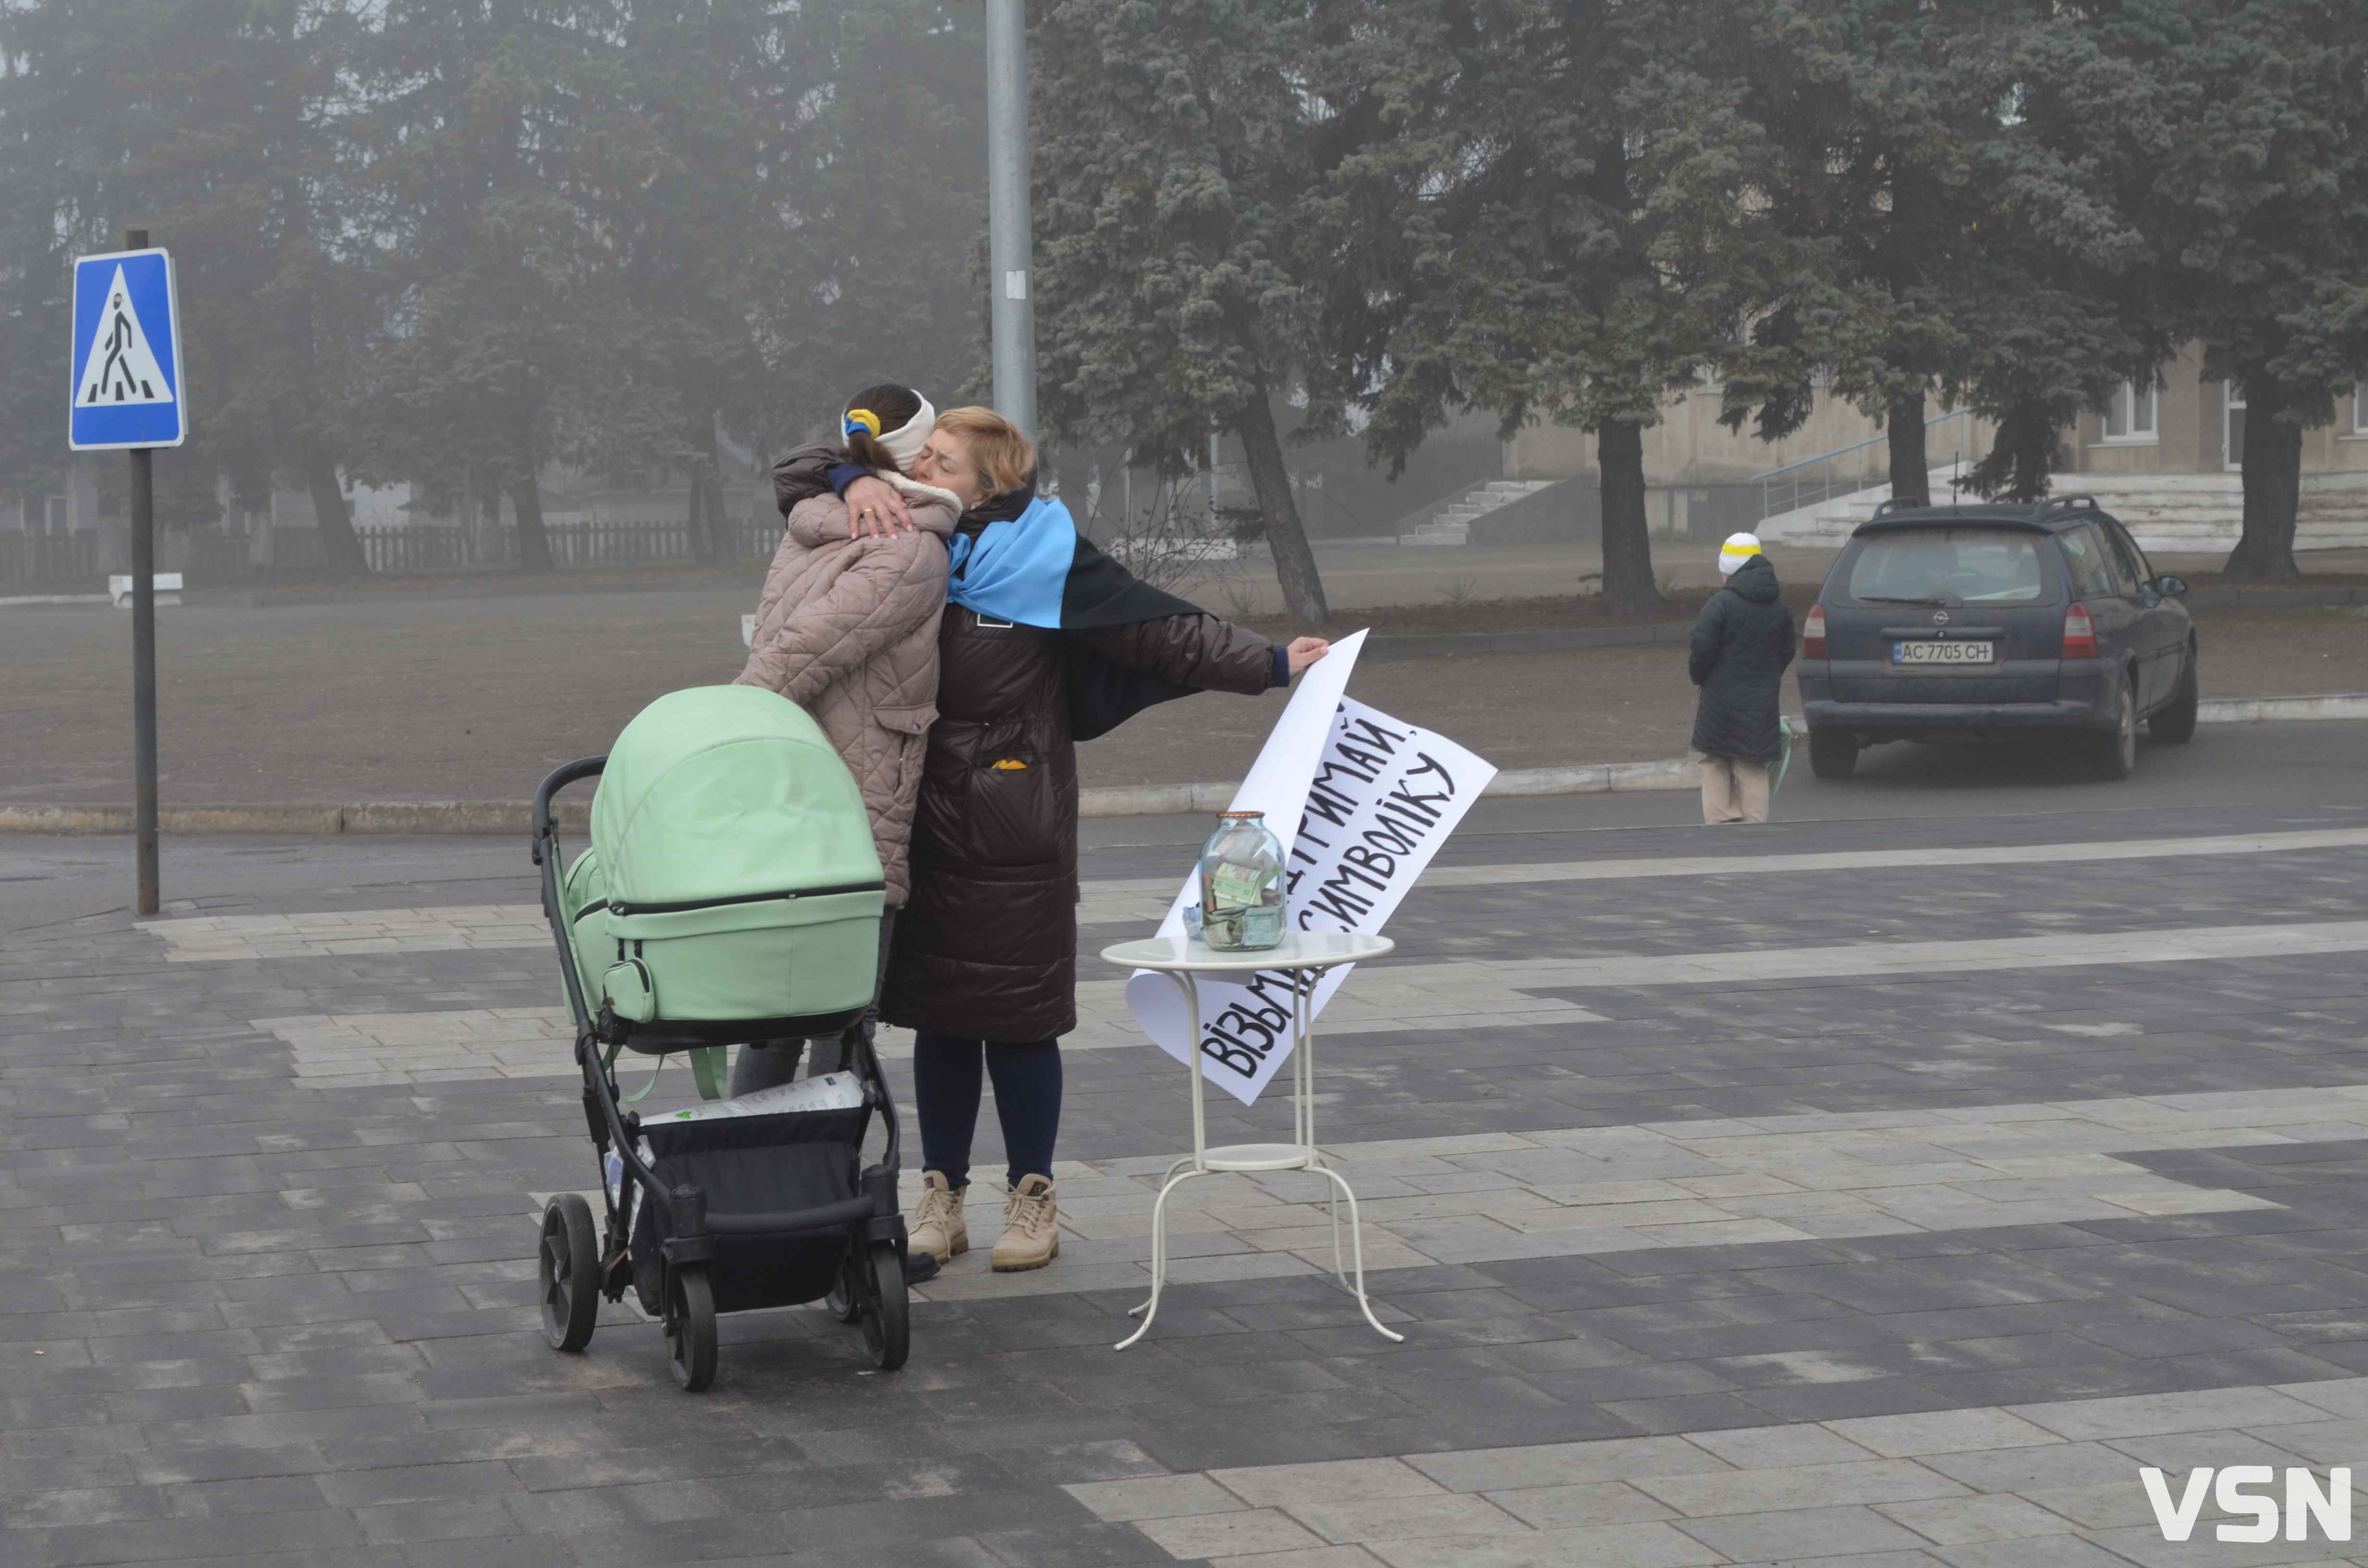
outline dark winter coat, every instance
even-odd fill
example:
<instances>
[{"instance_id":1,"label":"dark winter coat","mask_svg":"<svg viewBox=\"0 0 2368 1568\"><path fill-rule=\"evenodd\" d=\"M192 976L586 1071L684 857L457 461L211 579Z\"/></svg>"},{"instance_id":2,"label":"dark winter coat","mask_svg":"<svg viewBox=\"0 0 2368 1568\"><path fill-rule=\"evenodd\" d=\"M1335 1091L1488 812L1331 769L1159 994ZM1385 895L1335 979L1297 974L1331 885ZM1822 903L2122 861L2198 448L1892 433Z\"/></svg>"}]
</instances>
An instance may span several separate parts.
<instances>
[{"instance_id":1,"label":"dark winter coat","mask_svg":"<svg viewBox=\"0 0 2368 1568\"><path fill-rule=\"evenodd\" d=\"M891 1024L962 1037L1021 1042L1056 1038L1075 1028L1077 788L1075 749L1077 668L1084 664L1133 671L1173 687L1258 693L1274 685L1274 648L1263 638L1203 613L1179 614L1122 625L1056 631L990 621L960 606L948 606L939 627L939 718L929 732L911 843L911 893L895 926L881 1010ZM787 506L823 487L829 449L809 448L776 467L777 495ZM976 531L996 509L992 502L957 525Z\"/></svg>"},{"instance_id":2,"label":"dark winter coat","mask_svg":"<svg viewBox=\"0 0 2368 1568\"><path fill-rule=\"evenodd\" d=\"M1790 610L1781 602L1776 576L1765 555L1748 558L1702 609L1691 634L1689 674L1701 689L1691 744L1702 755L1763 764L1774 762L1781 747L1780 708L1782 675L1794 653L1793 622Z\"/></svg>"},{"instance_id":3,"label":"dark winter coat","mask_svg":"<svg viewBox=\"0 0 2368 1568\"><path fill-rule=\"evenodd\" d=\"M822 444L810 444L795 449L775 465L773 474L778 509L785 519L799 502L815 495L834 493L827 476L831 469L847 464L843 447Z\"/></svg>"},{"instance_id":4,"label":"dark winter coat","mask_svg":"<svg viewBox=\"0 0 2368 1568\"><path fill-rule=\"evenodd\" d=\"M1254 693L1270 687L1272 663L1267 641L1210 616L1170 617L1118 628L1061 631L982 621L973 610L950 606L940 633L939 718L930 730L912 843L912 893L895 931L882 1012L892 1024L944 1034L1013 1041L1053 1039L1075 1028L1077 787L1070 697L1070 662L1081 649L1183 687Z\"/></svg>"}]
</instances>

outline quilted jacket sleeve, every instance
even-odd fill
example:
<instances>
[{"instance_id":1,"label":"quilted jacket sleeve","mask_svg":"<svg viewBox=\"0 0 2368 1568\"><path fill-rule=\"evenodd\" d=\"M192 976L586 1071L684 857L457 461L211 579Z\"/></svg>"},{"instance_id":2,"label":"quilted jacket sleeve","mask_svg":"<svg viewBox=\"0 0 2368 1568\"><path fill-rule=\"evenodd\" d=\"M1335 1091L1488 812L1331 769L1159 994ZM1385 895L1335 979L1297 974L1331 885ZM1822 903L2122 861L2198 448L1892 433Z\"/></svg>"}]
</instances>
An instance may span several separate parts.
<instances>
[{"instance_id":1,"label":"quilted jacket sleeve","mask_svg":"<svg viewBox=\"0 0 2368 1568\"><path fill-rule=\"evenodd\" d=\"M947 553L939 537L918 529L860 542L858 558L821 593L792 608L775 631L755 647L735 684L761 685L807 707L823 692L938 616L944 608L948 573Z\"/></svg>"},{"instance_id":2,"label":"quilted jacket sleeve","mask_svg":"<svg viewBox=\"0 0 2368 1568\"><path fill-rule=\"evenodd\" d=\"M788 561L796 553L797 546L785 533L768 573L760 595L756 617L757 637L751 643L751 661L761 643L764 628L773 623L777 606L787 590L791 575ZM767 684L749 680L744 676L736 684Z\"/></svg>"},{"instance_id":3,"label":"quilted jacket sleeve","mask_svg":"<svg viewBox=\"0 0 2368 1568\"><path fill-rule=\"evenodd\" d=\"M833 494L826 474L830 467L843 460L840 449L822 444L812 444L795 449L774 466L773 476L778 509L785 518L800 501L817 495Z\"/></svg>"},{"instance_id":4,"label":"quilted jacket sleeve","mask_svg":"<svg viewBox=\"0 0 2368 1568\"><path fill-rule=\"evenodd\" d=\"M1119 627L1079 631L1069 634L1113 663L1192 688L1257 695L1272 687L1274 666L1272 644L1261 636L1209 614L1170 616Z\"/></svg>"}]
</instances>

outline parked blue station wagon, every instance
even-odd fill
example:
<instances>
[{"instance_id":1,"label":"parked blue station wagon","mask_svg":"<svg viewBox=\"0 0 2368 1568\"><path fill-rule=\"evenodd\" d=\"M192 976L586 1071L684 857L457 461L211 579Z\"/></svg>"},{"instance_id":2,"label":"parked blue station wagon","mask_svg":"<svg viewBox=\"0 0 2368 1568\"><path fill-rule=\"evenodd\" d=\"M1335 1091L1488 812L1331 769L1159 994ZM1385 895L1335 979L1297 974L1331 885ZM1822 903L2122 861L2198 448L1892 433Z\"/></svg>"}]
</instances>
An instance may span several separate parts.
<instances>
[{"instance_id":1,"label":"parked blue station wagon","mask_svg":"<svg viewBox=\"0 0 2368 1568\"><path fill-rule=\"evenodd\" d=\"M1816 777L1848 777L1863 747L1890 741L1987 740L2059 731L2085 748L2105 778L2124 778L2135 766L2136 726L2143 721L2158 742L2189 741L2197 721L2197 640L2180 577L2157 574L2125 528L2089 496L2072 494L2032 506L1884 506L1856 530L1831 570L1805 622L1797 675Z\"/></svg>"}]
</instances>

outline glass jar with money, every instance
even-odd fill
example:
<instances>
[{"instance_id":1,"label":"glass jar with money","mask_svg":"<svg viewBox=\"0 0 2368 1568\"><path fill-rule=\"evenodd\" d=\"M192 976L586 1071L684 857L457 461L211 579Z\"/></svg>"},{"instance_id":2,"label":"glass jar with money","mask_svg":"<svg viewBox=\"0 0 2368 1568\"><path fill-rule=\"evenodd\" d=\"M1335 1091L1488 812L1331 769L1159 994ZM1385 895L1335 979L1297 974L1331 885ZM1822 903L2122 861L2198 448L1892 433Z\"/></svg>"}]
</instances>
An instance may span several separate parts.
<instances>
[{"instance_id":1,"label":"glass jar with money","mask_svg":"<svg viewBox=\"0 0 2368 1568\"><path fill-rule=\"evenodd\" d=\"M1210 949L1227 951L1259 950L1281 946L1284 930L1284 850L1258 811L1221 812L1217 829L1207 841L1200 861L1201 938Z\"/></svg>"}]
</instances>

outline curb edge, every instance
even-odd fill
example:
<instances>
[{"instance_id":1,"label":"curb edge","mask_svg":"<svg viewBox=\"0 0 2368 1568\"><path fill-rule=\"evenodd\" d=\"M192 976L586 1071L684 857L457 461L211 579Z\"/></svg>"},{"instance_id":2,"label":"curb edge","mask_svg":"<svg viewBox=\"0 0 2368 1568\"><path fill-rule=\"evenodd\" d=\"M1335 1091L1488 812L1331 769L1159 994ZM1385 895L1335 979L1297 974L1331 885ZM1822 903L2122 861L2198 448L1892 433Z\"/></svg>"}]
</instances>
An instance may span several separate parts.
<instances>
[{"instance_id":1,"label":"curb edge","mask_svg":"<svg viewBox=\"0 0 2368 1568\"><path fill-rule=\"evenodd\" d=\"M160 813L161 830L178 835L214 834L472 835L529 835L531 806L528 801L423 801L204 806L166 809ZM1582 765L1499 771L1483 794L1487 797L1541 797L1696 789L1700 780L1695 763L1683 757L1648 762ZM1229 805L1238 781L1098 788L1080 790L1080 816L1087 818L1215 812ZM2199 721L2213 723L2368 720L2368 693L2334 693L2295 697L2205 699L2199 706ZM132 809L116 805L0 805L0 834L119 835L133 832ZM577 835L588 831L589 802L562 802L557 810L563 829Z\"/></svg>"}]
</instances>

